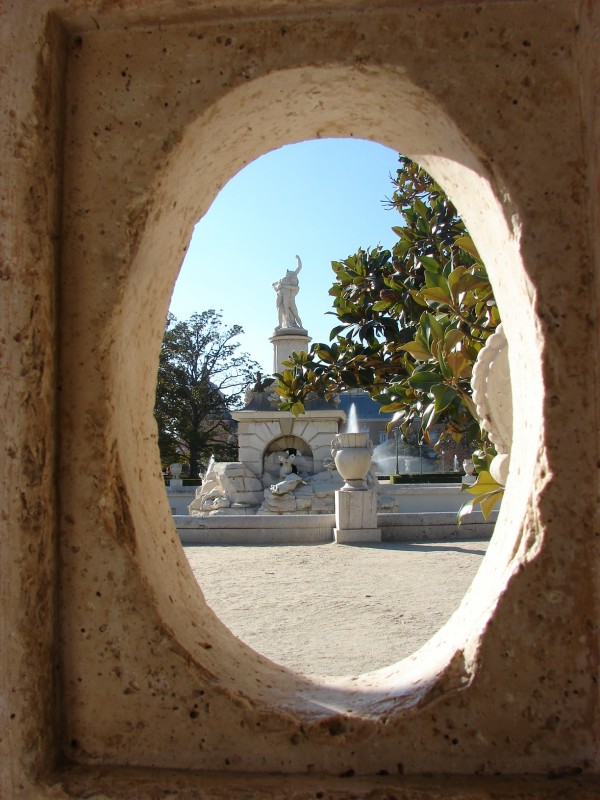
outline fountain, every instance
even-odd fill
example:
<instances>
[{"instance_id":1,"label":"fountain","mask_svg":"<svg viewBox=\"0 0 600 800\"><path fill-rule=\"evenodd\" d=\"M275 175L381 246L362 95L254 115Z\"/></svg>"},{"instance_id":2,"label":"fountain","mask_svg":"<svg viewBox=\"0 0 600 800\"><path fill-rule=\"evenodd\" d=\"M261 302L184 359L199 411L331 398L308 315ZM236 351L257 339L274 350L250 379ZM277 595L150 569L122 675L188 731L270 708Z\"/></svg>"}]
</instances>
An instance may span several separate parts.
<instances>
[{"instance_id":1,"label":"fountain","mask_svg":"<svg viewBox=\"0 0 600 800\"><path fill-rule=\"evenodd\" d=\"M445 513L444 521L437 517L436 526L445 526L456 536L456 513L462 503L459 486L436 487L433 503L427 488L378 483L376 469L381 463L369 437L369 432L359 429L357 405L352 404L347 415L334 402L310 397L305 404L305 412L300 418L279 409L280 398L274 390L275 380L259 378L253 386L248 388L243 409L232 414L238 425L238 460L234 462L209 462L202 484L192 502L186 501L187 515L175 512L173 491L169 497L181 540L241 543L331 541L332 529L336 542L381 542L382 536L379 521L385 526L386 539L421 534L431 526L424 522L421 512L426 510ZM289 357L289 348L306 347L311 339L300 325L296 310L294 326L285 314L272 338L276 368L282 371L282 361ZM417 472L430 465L431 460L415 458L406 448L402 455L402 465ZM290 280L295 290L298 270L292 273ZM396 471L394 467L384 470L388 475Z\"/></svg>"}]
</instances>

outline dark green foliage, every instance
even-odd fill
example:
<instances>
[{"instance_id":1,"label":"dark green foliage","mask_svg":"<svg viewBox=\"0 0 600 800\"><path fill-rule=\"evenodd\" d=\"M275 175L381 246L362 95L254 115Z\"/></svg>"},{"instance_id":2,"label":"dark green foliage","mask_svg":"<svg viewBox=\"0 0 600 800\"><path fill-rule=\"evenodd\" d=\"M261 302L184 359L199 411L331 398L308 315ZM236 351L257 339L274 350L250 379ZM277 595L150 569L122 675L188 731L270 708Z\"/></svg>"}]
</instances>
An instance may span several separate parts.
<instances>
[{"instance_id":1,"label":"dark green foliage","mask_svg":"<svg viewBox=\"0 0 600 800\"><path fill-rule=\"evenodd\" d=\"M259 366L245 353L239 353L239 343L234 341L243 332L241 326L235 325L227 329L223 327L221 315L212 309L194 315L187 321L178 322L174 316L169 314L160 356L155 411L158 427L158 442L163 466L182 461L189 463L189 476L197 477L201 465L205 465L213 453L218 461L237 460L237 439L230 412L242 406L243 391L252 380Z\"/></svg>"}]
</instances>

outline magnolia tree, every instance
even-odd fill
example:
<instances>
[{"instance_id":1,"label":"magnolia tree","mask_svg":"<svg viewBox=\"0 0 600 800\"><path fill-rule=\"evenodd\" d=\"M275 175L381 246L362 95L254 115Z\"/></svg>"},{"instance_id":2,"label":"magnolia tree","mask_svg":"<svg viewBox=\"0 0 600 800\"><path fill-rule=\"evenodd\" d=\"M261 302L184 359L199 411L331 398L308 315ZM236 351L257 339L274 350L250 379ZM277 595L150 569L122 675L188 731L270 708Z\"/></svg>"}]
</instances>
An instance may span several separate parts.
<instances>
[{"instance_id":1,"label":"magnolia tree","mask_svg":"<svg viewBox=\"0 0 600 800\"><path fill-rule=\"evenodd\" d=\"M465 436L482 449L481 458L489 459L491 447L477 420L470 384L473 365L480 350L501 320L487 273L470 236L454 205L433 178L409 158L399 156L399 168L393 182L394 191L388 205L400 213L400 224L392 229L398 238L391 251L380 246L360 251L342 261L332 263L335 281L329 292L333 299L333 313L340 323L332 329L329 343L314 343L308 352L294 353L279 376L277 391L282 399L281 407L297 415L303 413L306 400L313 394L330 398L337 392L358 387L367 390L385 412L396 412L391 426L399 427L405 437L418 419L422 439L431 444L432 425L444 423L440 440L448 436L458 441Z\"/></svg>"}]
</instances>

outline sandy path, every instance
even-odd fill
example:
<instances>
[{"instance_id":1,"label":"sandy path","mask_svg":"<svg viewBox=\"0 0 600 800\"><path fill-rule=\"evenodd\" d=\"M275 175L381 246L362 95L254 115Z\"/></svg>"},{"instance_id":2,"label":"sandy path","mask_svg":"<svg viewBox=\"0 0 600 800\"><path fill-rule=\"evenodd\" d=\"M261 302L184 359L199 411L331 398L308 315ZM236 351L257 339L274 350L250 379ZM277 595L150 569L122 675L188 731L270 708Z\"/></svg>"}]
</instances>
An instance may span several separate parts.
<instances>
[{"instance_id":1,"label":"sandy path","mask_svg":"<svg viewBox=\"0 0 600 800\"><path fill-rule=\"evenodd\" d=\"M275 661L307 674L330 675L356 674L393 663L417 649L443 624L457 607L479 566L487 547L487 541L453 541L350 546L332 544L284 546L185 546L185 552L209 604L232 631L252 647Z\"/></svg>"}]
</instances>

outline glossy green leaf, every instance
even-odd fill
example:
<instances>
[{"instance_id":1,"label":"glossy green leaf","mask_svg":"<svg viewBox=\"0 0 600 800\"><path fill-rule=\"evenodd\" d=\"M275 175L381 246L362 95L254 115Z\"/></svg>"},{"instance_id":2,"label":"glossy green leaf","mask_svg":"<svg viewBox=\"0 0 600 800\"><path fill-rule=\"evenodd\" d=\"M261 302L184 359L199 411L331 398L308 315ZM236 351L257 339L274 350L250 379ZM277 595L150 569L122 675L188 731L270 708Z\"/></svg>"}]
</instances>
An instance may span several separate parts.
<instances>
[{"instance_id":1,"label":"glossy green leaf","mask_svg":"<svg viewBox=\"0 0 600 800\"><path fill-rule=\"evenodd\" d=\"M436 423L440 413L436 411L435 404L431 402L426 408L423 414L422 419L422 429L426 433L426 437L429 441L428 431Z\"/></svg>"},{"instance_id":2,"label":"glossy green leaf","mask_svg":"<svg viewBox=\"0 0 600 800\"><path fill-rule=\"evenodd\" d=\"M443 274L426 271L425 274L425 284L427 288L431 288L436 287L443 289L450 299L450 293L447 280Z\"/></svg>"},{"instance_id":3,"label":"glossy green leaf","mask_svg":"<svg viewBox=\"0 0 600 800\"><path fill-rule=\"evenodd\" d=\"M504 492L503 488L491 492L480 498L480 505L484 519L488 519L497 504L502 500Z\"/></svg>"},{"instance_id":4,"label":"glossy green leaf","mask_svg":"<svg viewBox=\"0 0 600 800\"><path fill-rule=\"evenodd\" d=\"M429 329L431 334L432 338L439 341L442 341L444 337L444 332L443 328L441 324L436 316L432 314L428 314Z\"/></svg>"},{"instance_id":5,"label":"glossy green leaf","mask_svg":"<svg viewBox=\"0 0 600 800\"><path fill-rule=\"evenodd\" d=\"M429 392L432 386L440 382L440 376L438 373L429 371L423 371L419 372L415 371L408 379L409 385L421 391Z\"/></svg>"},{"instance_id":6,"label":"glossy green leaf","mask_svg":"<svg viewBox=\"0 0 600 800\"><path fill-rule=\"evenodd\" d=\"M303 402L297 401L291 405L290 410L293 415L297 417L304 413L305 410Z\"/></svg>"},{"instance_id":7,"label":"glossy green leaf","mask_svg":"<svg viewBox=\"0 0 600 800\"><path fill-rule=\"evenodd\" d=\"M456 293L460 294L476 288L481 288L488 285L488 281L477 277L468 272L461 276L454 286L454 289Z\"/></svg>"},{"instance_id":8,"label":"glossy green leaf","mask_svg":"<svg viewBox=\"0 0 600 800\"><path fill-rule=\"evenodd\" d=\"M459 378L467 377L466 372L470 373L471 369L470 365L467 364L466 356L461 351L446 353L445 360L447 365L454 377Z\"/></svg>"},{"instance_id":9,"label":"glossy green leaf","mask_svg":"<svg viewBox=\"0 0 600 800\"><path fill-rule=\"evenodd\" d=\"M444 333L444 349L446 353L450 353L456 346L460 342L464 339L464 333L456 328L448 328Z\"/></svg>"},{"instance_id":10,"label":"glossy green leaf","mask_svg":"<svg viewBox=\"0 0 600 800\"><path fill-rule=\"evenodd\" d=\"M477 410L475 404L470 395L463 391L460 391L461 402L467 407L474 419L478 419Z\"/></svg>"},{"instance_id":11,"label":"glossy green leaf","mask_svg":"<svg viewBox=\"0 0 600 800\"><path fill-rule=\"evenodd\" d=\"M455 244L457 245L466 252L474 258L479 261L481 261L480 256L474 244L470 235L466 234L455 239Z\"/></svg>"},{"instance_id":12,"label":"glossy green leaf","mask_svg":"<svg viewBox=\"0 0 600 800\"><path fill-rule=\"evenodd\" d=\"M434 397L434 401L435 411L439 414L445 410L457 397L457 393L455 389L445 384L437 384L430 389Z\"/></svg>"},{"instance_id":13,"label":"glossy green leaf","mask_svg":"<svg viewBox=\"0 0 600 800\"><path fill-rule=\"evenodd\" d=\"M410 294L417 304L424 307L427 307L427 303L425 299L421 295L421 290L410 290L409 294Z\"/></svg>"},{"instance_id":14,"label":"glossy green leaf","mask_svg":"<svg viewBox=\"0 0 600 800\"><path fill-rule=\"evenodd\" d=\"M423 347L421 343L417 341L414 341L402 346L400 349L405 351L409 353L418 360L425 361L429 360L431 358L431 354L428 350Z\"/></svg>"},{"instance_id":15,"label":"glossy green leaf","mask_svg":"<svg viewBox=\"0 0 600 800\"><path fill-rule=\"evenodd\" d=\"M340 333L344 330L347 329L347 325L343 324L344 325L339 325L334 327L330 332L329 339L332 340Z\"/></svg>"},{"instance_id":16,"label":"glossy green leaf","mask_svg":"<svg viewBox=\"0 0 600 800\"><path fill-rule=\"evenodd\" d=\"M446 304L450 302L451 298L447 291L438 287L434 287L430 288L423 288L420 292L420 297L427 301Z\"/></svg>"},{"instance_id":17,"label":"glossy green leaf","mask_svg":"<svg viewBox=\"0 0 600 800\"><path fill-rule=\"evenodd\" d=\"M466 267L464 265L460 265L455 268L449 273L447 278L448 284L451 290L457 285L460 279L466 271Z\"/></svg>"},{"instance_id":18,"label":"glossy green leaf","mask_svg":"<svg viewBox=\"0 0 600 800\"><path fill-rule=\"evenodd\" d=\"M481 495L486 494L492 491L498 490L501 486L491 475L487 470L483 470L478 474L476 483L475 483L467 488L468 492L475 495Z\"/></svg>"},{"instance_id":19,"label":"glossy green leaf","mask_svg":"<svg viewBox=\"0 0 600 800\"><path fill-rule=\"evenodd\" d=\"M380 410L381 413L390 413L396 411L402 410L404 408L404 404L400 402L394 402L381 407Z\"/></svg>"},{"instance_id":20,"label":"glossy green leaf","mask_svg":"<svg viewBox=\"0 0 600 800\"><path fill-rule=\"evenodd\" d=\"M393 307L394 303L386 300L379 300L372 305L372 309L377 312L387 311Z\"/></svg>"},{"instance_id":21,"label":"glossy green leaf","mask_svg":"<svg viewBox=\"0 0 600 800\"><path fill-rule=\"evenodd\" d=\"M426 270L435 273L440 273L440 265L435 258L428 256L423 255L419 255L418 258L420 262Z\"/></svg>"},{"instance_id":22,"label":"glossy green leaf","mask_svg":"<svg viewBox=\"0 0 600 800\"><path fill-rule=\"evenodd\" d=\"M438 353L438 363L440 368L440 372L447 381L455 377L452 369L447 363L442 353Z\"/></svg>"}]
</instances>

